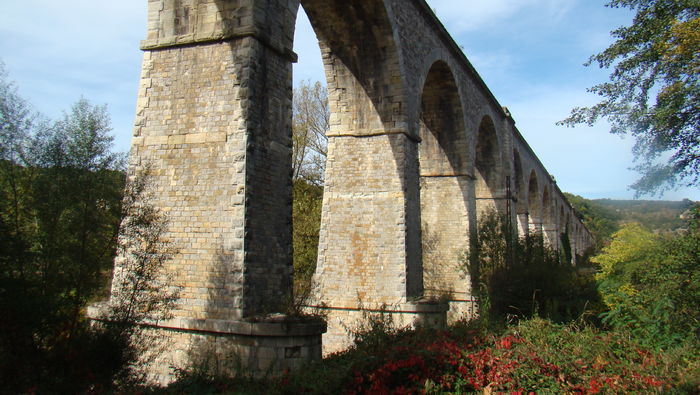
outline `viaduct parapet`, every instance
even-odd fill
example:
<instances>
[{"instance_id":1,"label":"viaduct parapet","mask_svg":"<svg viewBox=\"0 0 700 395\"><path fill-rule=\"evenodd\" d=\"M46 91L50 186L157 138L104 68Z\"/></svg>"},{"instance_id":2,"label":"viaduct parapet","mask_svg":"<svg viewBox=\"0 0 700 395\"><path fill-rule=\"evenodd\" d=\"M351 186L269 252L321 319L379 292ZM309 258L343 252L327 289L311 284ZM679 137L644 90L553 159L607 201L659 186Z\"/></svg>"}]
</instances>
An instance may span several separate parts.
<instances>
[{"instance_id":1,"label":"viaduct parapet","mask_svg":"<svg viewBox=\"0 0 700 395\"><path fill-rule=\"evenodd\" d=\"M292 331L283 324L266 326L250 318L282 310L292 293L291 192L291 129L293 41L297 12L302 4L316 32L325 68L331 114L318 263L315 278L318 285L317 302L328 310L328 330L322 339L325 350L336 350L347 344L347 329L368 312L390 310L396 321L408 325L418 322L438 325L473 313L470 280L459 267L481 214L492 208L508 216L521 235L538 231L556 248L566 232L573 251L581 255L593 241L550 175L518 131L510 114L500 105L424 0L219 0L148 0L148 35L142 44L144 55L130 163L131 175L149 165L157 192L156 205L170 217L170 240L179 251L167 268L182 289L172 321L161 325L174 343L160 366L183 366L198 343L213 344L219 352L227 348L254 369L294 367L319 355L322 326L298 324ZM449 304L426 303L425 299L449 291Z\"/></svg>"}]
</instances>

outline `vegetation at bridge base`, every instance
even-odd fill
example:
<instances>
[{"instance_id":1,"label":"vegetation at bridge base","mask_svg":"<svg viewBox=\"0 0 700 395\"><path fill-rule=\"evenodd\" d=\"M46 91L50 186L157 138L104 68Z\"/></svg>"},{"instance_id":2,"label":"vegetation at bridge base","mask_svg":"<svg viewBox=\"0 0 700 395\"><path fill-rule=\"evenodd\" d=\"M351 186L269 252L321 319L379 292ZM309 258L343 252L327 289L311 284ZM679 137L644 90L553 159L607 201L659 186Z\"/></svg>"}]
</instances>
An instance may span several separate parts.
<instances>
[{"instance_id":1,"label":"vegetation at bridge base","mask_svg":"<svg viewBox=\"0 0 700 395\"><path fill-rule=\"evenodd\" d=\"M157 274L168 255L161 247L164 222L162 216L145 201L147 178L138 177L125 185L123 156L112 152L109 117L105 107L95 106L82 98L59 120L52 122L32 112L30 105L17 95L16 87L8 81L0 64L0 393L76 393L108 390L118 383L129 385L139 378L137 371L145 339L133 324L140 314L165 312L170 294L149 295L140 292L154 285L148 277ZM140 258L127 257L126 263L141 269L140 282L121 287L125 292L108 306L108 324L91 326L86 317L86 305L108 295L115 251L129 247L135 239L117 238L120 225L125 234L140 235ZM121 221L130 212L137 221ZM145 296L140 298L128 297L129 292Z\"/></svg>"},{"instance_id":2,"label":"vegetation at bridge base","mask_svg":"<svg viewBox=\"0 0 700 395\"><path fill-rule=\"evenodd\" d=\"M468 261L464 261L464 267L469 273L473 289L477 290L480 311L483 319L501 320L506 317L521 318L538 316L558 322L567 322L584 314L599 311L600 301L592 273L579 271L566 256L566 247L557 252L545 242L543 233L532 234L522 237L515 237L513 228L509 221L495 211L485 212L479 222L477 242Z\"/></svg>"},{"instance_id":3,"label":"vegetation at bridge base","mask_svg":"<svg viewBox=\"0 0 700 395\"><path fill-rule=\"evenodd\" d=\"M180 371L179 380L167 388L146 387L138 368L148 339L132 324L141 317L164 317L175 295L169 292L150 299L148 291L156 290L156 275L173 252L161 238L168 223L148 202L148 177L125 181L122 158L112 153L107 110L81 99L60 121L50 122L32 113L3 75L0 83L0 393L68 393L117 391L152 393L652 393L700 393L700 281L700 211L684 201L658 219L644 214L634 218L656 227L624 223L630 212L639 213L654 206L643 202L641 212L604 202L571 199L590 228L606 238L591 263L599 270L596 275L569 265L568 255L548 249L540 235L515 241L513 233L496 214L486 216L479 226L479 241L468 267L480 291L481 318L439 330L425 328L405 329L393 327L388 316L370 316L364 326L356 330L353 347L278 378L217 377L205 371ZM294 245L297 294L310 289L316 258L322 194L322 180L302 171L293 184ZM121 286L121 302L109 307L108 323L90 326L84 315L87 304L106 296L115 251L136 251L129 263L145 282L127 281ZM667 219L685 211L686 222L680 225ZM120 240L116 235L119 227L132 237Z\"/></svg>"},{"instance_id":4,"label":"vegetation at bridge base","mask_svg":"<svg viewBox=\"0 0 700 395\"><path fill-rule=\"evenodd\" d=\"M424 328L408 329L394 327L388 315L372 315L354 334L355 342L349 349L279 378L254 379L244 376L229 378L183 373L179 381L164 389L152 389L156 393L270 393L419 394L471 393L544 394L555 393L588 394L666 393L673 394L697 394L700 390L700 362L698 276L700 272L700 208L695 208L681 235L658 235L632 223L613 234L611 243L592 259L601 268L598 274L582 273L544 245L541 238L515 242L503 236L512 234L496 214L486 215L479 227L479 258L482 264L476 274L484 292L480 319L459 322L444 330Z\"/></svg>"},{"instance_id":5,"label":"vegetation at bridge base","mask_svg":"<svg viewBox=\"0 0 700 395\"><path fill-rule=\"evenodd\" d=\"M420 394L503 393L510 394L551 393L589 394L604 393L695 393L698 388L698 350L690 346L664 351L641 345L623 331L603 330L582 322L559 324L539 318L526 319L502 328L489 327L482 321L460 322L444 330L423 328L415 329L394 328L385 317L378 316L371 319L362 331L355 333L355 343L350 349L330 356L297 372L289 373L281 377L255 380L244 376L233 379L228 378L184 375L181 380L163 389L153 389L152 393L212 393L325 394L329 393L352 394Z\"/></svg>"}]
</instances>

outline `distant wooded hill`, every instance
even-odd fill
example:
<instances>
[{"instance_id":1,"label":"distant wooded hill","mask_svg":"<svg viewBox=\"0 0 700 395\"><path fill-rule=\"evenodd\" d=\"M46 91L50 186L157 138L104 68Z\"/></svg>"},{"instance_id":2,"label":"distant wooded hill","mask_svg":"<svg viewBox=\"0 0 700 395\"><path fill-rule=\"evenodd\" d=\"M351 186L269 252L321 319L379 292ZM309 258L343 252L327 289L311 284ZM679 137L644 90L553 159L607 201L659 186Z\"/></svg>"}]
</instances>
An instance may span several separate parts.
<instances>
[{"instance_id":1,"label":"distant wooded hill","mask_svg":"<svg viewBox=\"0 0 700 395\"><path fill-rule=\"evenodd\" d=\"M565 193L567 198L588 228L596 238L600 246L610 239L611 234L618 230L621 224L632 222L637 222L655 232L672 232L685 228L686 224L681 215L699 203L686 199L679 201L626 200L600 199L586 199L581 196Z\"/></svg>"}]
</instances>

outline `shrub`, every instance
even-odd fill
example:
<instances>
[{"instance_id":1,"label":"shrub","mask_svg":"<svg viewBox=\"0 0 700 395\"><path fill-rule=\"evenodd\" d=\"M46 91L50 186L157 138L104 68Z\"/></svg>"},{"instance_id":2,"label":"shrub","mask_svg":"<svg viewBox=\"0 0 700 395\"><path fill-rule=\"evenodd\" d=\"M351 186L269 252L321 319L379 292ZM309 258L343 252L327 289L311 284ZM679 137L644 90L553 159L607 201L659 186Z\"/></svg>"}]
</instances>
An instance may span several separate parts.
<instances>
[{"instance_id":1,"label":"shrub","mask_svg":"<svg viewBox=\"0 0 700 395\"><path fill-rule=\"evenodd\" d=\"M592 275L578 272L567 260L565 251L561 254L546 245L541 234L528 235L522 238L515 238L512 227L507 219L493 211L486 214L478 223L477 242L469 262L465 262L466 269L469 271L473 289L477 290L480 312L486 318L502 320L508 317L532 317L537 315L559 321L564 321L578 318L588 309L596 308L599 302Z\"/></svg>"},{"instance_id":2,"label":"shrub","mask_svg":"<svg viewBox=\"0 0 700 395\"><path fill-rule=\"evenodd\" d=\"M293 183L293 254L294 276L294 294L297 300L304 301L312 291L312 277L315 271L316 267L320 228L323 187L312 184L302 179L295 179Z\"/></svg>"},{"instance_id":3,"label":"shrub","mask_svg":"<svg viewBox=\"0 0 700 395\"><path fill-rule=\"evenodd\" d=\"M600 264L601 271L597 276L600 291L608 308L602 315L604 323L616 329L629 331L631 335L648 345L665 348L696 339L700 330L700 219L697 208L690 220L687 232L683 235L669 239L658 236L648 231L638 224L628 224L613 235L613 240L593 261Z\"/></svg>"}]
</instances>

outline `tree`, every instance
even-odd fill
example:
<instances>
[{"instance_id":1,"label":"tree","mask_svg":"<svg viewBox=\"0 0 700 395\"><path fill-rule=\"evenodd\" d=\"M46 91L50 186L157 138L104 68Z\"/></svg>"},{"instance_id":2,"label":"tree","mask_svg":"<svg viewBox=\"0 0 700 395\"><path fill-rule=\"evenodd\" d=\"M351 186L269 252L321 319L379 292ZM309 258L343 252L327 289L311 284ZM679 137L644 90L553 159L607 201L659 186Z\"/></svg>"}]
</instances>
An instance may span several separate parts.
<instances>
[{"instance_id":1,"label":"tree","mask_svg":"<svg viewBox=\"0 0 700 395\"><path fill-rule=\"evenodd\" d=\"M631 186L638 195L657 193L680 186L700 186L700 83L698 76L700 69L700 3L696 0L613 0L606 3L609 8L628 8L637 12L631 25L614 30L612 34L617 40L604 51L590 58L586 66L596 63L603 68L613 68L609 82L594 86L588 90L604 98L599 103L589 107L572 109L571 116L560 123L571 126L582 123L590 125L602 119L609 121L612 134L630 134L636 138L633 152L641 178Z\"/></svg>"},{"instance_id":2,"label":"tree","mask_svg":"<svg viewBox=\"0 0 700 395\"><path fill-rule=\"evenodd\" d=\"M309 183L303 179L293 180L293 240L294 290L295 298L302 301L312 290L312 277L315 271L317 259L320 228L323 191L323 187Z\"/></svg>"},{"instance_id":3,"label":"tree","mask_svg":"<svg viewBox=\"0 0 700 395\"><path fill-rule=\"evenodd\" d=\"M117 255L109 302L95 305L103 307L99 312L101 324L93 326L92 331L95 336L105 347L111 367L102 370L103 376L101 383L104 388L111 388L115 384L125 386L142 385L146 378L148 365L152 363L163 349L162 333L147 330L142 324L155 322L172 318L171 312L179 295L180 288L174 285L172 274L165 271L165 265L177 252L167 240L168 222L164 213L152 204L156 191L153 187L150 167L131 175L127 181L121 208L121 222L117 247Z\"/></svg>"},{"instance_id":4,"label":"tree","mask_svg":"<svg viewBox=\"0 0 700 395\"><path fill-rule=\"evenodd\" d=\"M149 168L130 177L126 184L121 211L121 223L117 248L118 263L113 282L107 319L120 325L130 327L132 331L135 323L157 321L170 318L170 312L180 290L172 284L172 276L164 271L165 265L177 251L170 244L166 237L168 229L168 221L164 214L151 203L155 198L155 190L152 185L152 177Z\"/></svg>"},{"instance_id":5,"label":"tree","mask_svg":"<svg viewBox=\"0 0 700 395\"><path fill-rule=\"evenodd\" d=\"M303 179L315 185L322 185L327 151L327 140L326 133L330 125L330 112L328 102L328 94L326 89L319 81L313 84L303 80L294 91L293 108L293 179Z\"/></svg>"},{"instance_id":6,"label":"tree","mask_svg":"<svg viewBox=\"0 0 700 395\"><path fill-rule=\"evenodd\" d=\"M603 249L602 253L593 257L591 261L601 266L596 276L600 284L599 288L605 302L609 309L615 309L621 304L620 295L628 296L635 292L631 284L636 277L635 273L646 268L646 263L651 256L655 255L660 247L661 240L655 235L637 223L630 223L624 225L621 229L613 234L612 242Z\"/></svg>"},{"instance_id":7,"label":"tree","mask_svg":"<svg viewBox=\"0 0 700 395\"><path fill-rule=\"evenodd\" d=\"M16 85L9 81L0 63L0 317L0 377L4 377L2 392L85 392L99 381L110 383L116 370L121 370L125 362L125 343L111 332L96 331L89 326L84 313L87 304L100 296L108 285L117 244L117 233L122 217L122 200L124 184L123 155L112 153L112 140L109 115L105 106L94 106L82 98L59 121L51 122L34 113L28 103L18 95Z\"/></svg>"},{"instance_id":8,"label":"tree","mask_svg":"<svg viewBox=\"0 0 700 395\"><path fill-rule=\"evenodd\" d=\"M4 69L4 64L0 61L0 231L0 271L12 267L20 267L17 261L23 253L28 251L27 242L23 236L23 228L26 224L28 215L26 201L27 196L26 191L28 187L26 173L22 166L25 154L25 144L34 129L37 116L33 114L28 103L18 95L16 85L12 82L7 80L7 74Z\"/></svg>"},{"instance_id":9,"label":"tree","mask_svg":"<svg viewBox=\"0 0 700 395\"><path fill-rule=\"evenodd\" d=\"M84 99L80 99L64 117L34 136L30 144L32 154L28 156L28 165L37 171L32 180L31 204L35 222L39 225L33 235L34 243L40 246L37 250L37 264L42 268L44 288L57 291L54 300L62 300L60 306L69 310L74 324L81 320L83 307L103 287L109 275L116 246L116 237L121 217L121 202L124 185L124 166L123 155L112 152L112 141L110 121L106 106L94 106ZM72 290L66 294L65 289Z\"/></svg>"},{"instance_id":10,"label":"tree","mask_svg":"<svg viewBox=\"0 0 700 395\"><path fill-rule=\"evenodd\" d=\"M0 171L0 294L0 375L7 378L6 386L25 393L32 385L58 392L71 392L86 383L80 372L83 367L94 368L97 356L75 351L90 348L96 338L89 328L83 312L87 303L97 297L107 284L116 246L116 237L119 224L124 177L121 156L111 151L110 121L105 107L94 106L81 98L60 121L35 123L28 104L17 95L14 86L3 79L0 83L2 94L1 122L3 158Z\"/></svg>"},{"instance_id":11,"label":"tree","mask_svg":"<svg viewBox=\"0 0 700 395\"><path fill-rule=\"evenodd\" d=\"M23 151L21 144L26 138L32 129L33 123L35 117L32 113L28 103L18 95L16 85L12 82L7 80L7 73L4 68L4 63L0 62L0 160L12 162L16 163L20 162Z\"/></svg>"},{"instance_id":12,"label":"tree","mask_svg":"<svg viewBox=\"0 0 700 395\"><path fill-rule=\"evenodd\" d=\"M595 308L599 303L592 278L584 274L579 274L564 254L546 245L542 234L533 234L514 239L514 229L511 221L494 210L486 211L478 221L476 243L464 257L463 267L469 274L472 292L478 302L480 318L502 320L508 317L532 317L538 315L554 320L569 320L580 315L587 309Z\"/></svg>"},{"instance_id":13,"label":"tree","mask_svg":"<svg viewBox=\"0 0 700 395\"><path fill-rule=\"evenodd\" d=\"M627 330L640 341L653 346L666 347L685 340L695 338L700 327L700 213L696 207L691 212L686 233L670 238L664 238L654 234L635 223L626 224L614 234L612 242L603 249L602 253L592 258L593 262L600 264L600 270L596 276L599 291L609 310L602 314L603 322L615 328Z\"/></svg>"},{"instance_id":14,"label":"tree","mask_svg":"<svg viewBox=\"0 0 700 395\"><path fill-rule=\"evenodd\" d=\"M312 278L316 265L320 226L324 175L327 150L327 139L326 134L330 124L330 113L326 88L319 82L312 84L307 81L303 81L294 91L293 110L293 234L294 292L296 301L303 301L312 290Z\"/></svg>"},{"instance_id":15,"label":"tree","mask_svg":"<svg viewBox=\"0 0 700 395\"><path fill-rule=\"evenodd\" d=\"M150 203L154 192L147 172L130 177L125 188L124 155L113 152L110 119L106 106L95 106L82 98L59 120L51 122L32 112L30 105L18 95L16 86L9 82L0 62L0 318L0 376L3 380L2 393L68 393L103 392L136 378L151 338L136 322L166 318L177 294L164 271L164 264L175 253L164 238L167 228L166 218ZM114 258L118 251L122 270L113 285L113 296L105 310L106 325L91 325L84 313L88 303L105 297L109 289Z\"/></svg>"}]
</instances>

